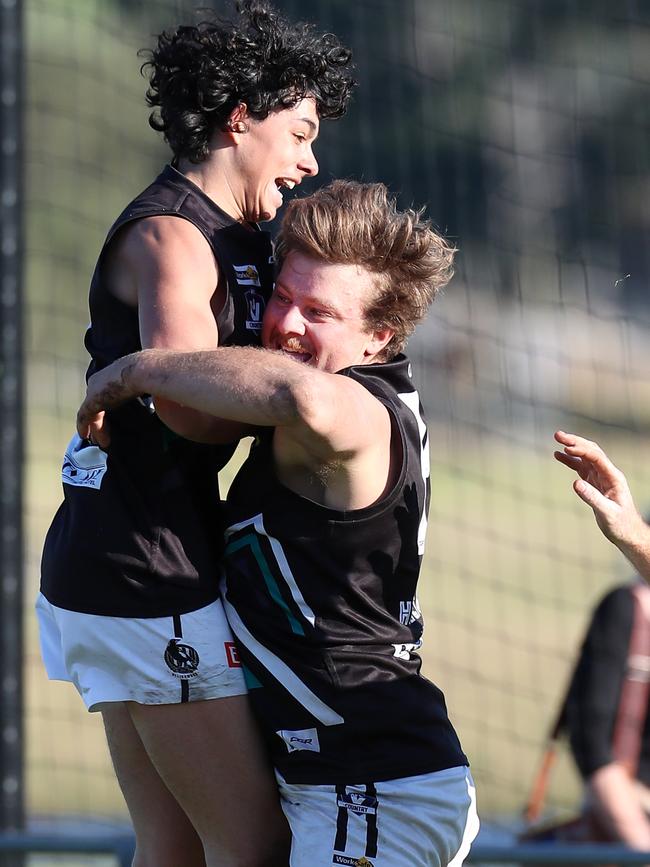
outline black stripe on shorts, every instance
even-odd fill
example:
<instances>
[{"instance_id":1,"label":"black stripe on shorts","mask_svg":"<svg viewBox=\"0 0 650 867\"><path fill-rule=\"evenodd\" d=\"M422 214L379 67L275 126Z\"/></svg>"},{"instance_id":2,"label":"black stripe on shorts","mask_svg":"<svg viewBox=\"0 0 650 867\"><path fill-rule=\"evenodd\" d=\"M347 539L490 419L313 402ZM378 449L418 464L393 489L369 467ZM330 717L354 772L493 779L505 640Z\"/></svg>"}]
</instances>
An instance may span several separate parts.
<instances>
[{"instance_id":1,"label":"black stripe on shorts","mask_svg":"<svg viewBox=\"0 0 650 867\"><path fill-rule=\"evenodd\" d=\"M182 629L181 614L173 614L173 629L175 638L181 639L183 636ZM181 703L185 703L189 702L189 681L185 679L180 679L181 697Z\"/></svg>"},{"instance_id":2,"label":"black stripe on shorts","mask_svg":"<svg viewBox=\"0 0 650 867\"><path fill-rule=\"evenodd\" d=\"M377 818L377 813L379 809L379 805L376 788L373 783L366 784L366 791L367 795L374 798L376 803L376 808L374 813L366 813L367 830L365 857L369 858L377 858L378 837Z\"/></svg>"},{"instance_id":3,"label":"black stripe on shorts","mask_svg":"<svg viewBox=\"0 0 650 867\"><path fill-rule=\"evenodd\" d=\"M334 846L334 850L340 852L345 852L347 841L348 817L348 811L346 807L340 804L346 793L346 786L336 785L336 791L338 810L337 817L336 836Z\"/></svg>"}]
</instances>

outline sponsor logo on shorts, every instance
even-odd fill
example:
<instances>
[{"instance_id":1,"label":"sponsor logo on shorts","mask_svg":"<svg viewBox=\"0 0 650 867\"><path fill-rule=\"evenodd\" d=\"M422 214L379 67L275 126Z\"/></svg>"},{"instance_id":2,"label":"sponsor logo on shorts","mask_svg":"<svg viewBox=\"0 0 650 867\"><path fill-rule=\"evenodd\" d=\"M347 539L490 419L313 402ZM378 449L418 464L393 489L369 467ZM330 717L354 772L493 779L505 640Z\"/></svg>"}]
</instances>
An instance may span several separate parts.
<instances>
[{"instance_id":1,"label":"sponsor logo on shorts","mask_svg":"<svg viewBox=\"0 0 650 867\"><path fill-rule=\"evenodd\" d=\"M283 730L276 732L284 741L287 747L289 753L301 750L320 752L320 747L317 730L315 729L308 729L306 730Z\"/></svg>"},{"instance_id":2,"label":"sponsor logo on shorts","mask_svg":"<svg viewBox=\"0 0 650 867\"><path fill-rule=\"evenodd\" d=\"M66 450L62 467L62 482L67 485L90 488L97 490L101 488L102 481L107 469L107 455L99 447L90 444L75 435L69 444Z\"/></svg>"},{"instance_id":3,"label":"sponsor logo on shorts","mask_svg":"<svg viewBox=\"0 0 650 867\"><path fill-rule=\"evenodd\" d=\"M169 641L164 654L165 661L174 676L183 679L189 679L196 676L199 663L199 655L195 648L178 638L174 638Z\"/></svg>"},{"instance_id":4,"label":"sponsor logo on shorts","mask_svg":"<svg viewBox=\"0 0 650 867\"><path fill-rule=\"evenodd\" d=\"M224 642L224 647L229 668L241 668L242 664L238 652L237 648L234 642Z\"/></svg>"},{"instance_id":5,"label":"sponsor logo on shorts","mask_svg":"<svg viewBox=\"0 0 650 867\"><path fill-rule=\"evenodd\" d=\"M359 814L372 815L376 815L378 803L377 798L363 793L355 792L351 792L338 795L337 803L339 807L343 807L350 812Z\"/></svg>"},{"instance_id":6,"label":"sponsor logo on shorts","mask_svg":"<svg viewBox=\"0 0 650 867\"><path fill-rule=\"evenodd\" d=\"M338 854L334 854L333 859L333 864L350 865L353 867L373 867L373 863L364 856L358 859Z\"/></svg>"}]
</instances>

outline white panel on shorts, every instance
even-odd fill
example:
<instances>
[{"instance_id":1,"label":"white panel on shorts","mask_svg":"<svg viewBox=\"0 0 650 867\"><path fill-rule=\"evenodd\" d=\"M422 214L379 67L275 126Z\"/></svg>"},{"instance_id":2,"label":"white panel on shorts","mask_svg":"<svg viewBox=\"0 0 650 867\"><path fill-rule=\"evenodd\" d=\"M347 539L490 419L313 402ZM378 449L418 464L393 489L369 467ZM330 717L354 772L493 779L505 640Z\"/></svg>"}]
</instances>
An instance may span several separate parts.
<instances>
[{"instance_id":1,"label":"white panel on shorts","mask_svg":"<svg viewBox=\"0 0 650 867\"><path fill-rule=\"evenodd\" d=\"M101 488L102 481L107 469L107 453L98 447L90 444L75 434L68 445L66 449L62 467L62 482L69 485L90 488L96 490Z\"/></svg>"},{"instance_id":2,"label":"white panel on shorts","mask_svg":"<svg viewBox=\"0 0 650 867\"><path fill-rule=\"evenodd\" d=\"M76 686L89 711L98 711L105 702L132 701L144 704L165 704L212 699L245 694L246 688L242 669L220 599L203 608L176 617L182 636L176 634L173 617L145 618L112 617L71 611L54 606L40 593L36 603L42 656L49 678L70 681Z\"/></svg>"},{"instance_id":3,"label":"white panel on shorts","mask_svg":"<svg viewBox=\"0 0 650 867\"><path fill-rule=\"evenodd\" d=\"M400 779L375 783L374 787L363 784L342 787L289 784L276 772L284 812L292 832L290 867L329 867L334 864L358 867L460 867L479 829L474 785L468 767L457 767L441 771Z\"/></svg>"}]
</instances>

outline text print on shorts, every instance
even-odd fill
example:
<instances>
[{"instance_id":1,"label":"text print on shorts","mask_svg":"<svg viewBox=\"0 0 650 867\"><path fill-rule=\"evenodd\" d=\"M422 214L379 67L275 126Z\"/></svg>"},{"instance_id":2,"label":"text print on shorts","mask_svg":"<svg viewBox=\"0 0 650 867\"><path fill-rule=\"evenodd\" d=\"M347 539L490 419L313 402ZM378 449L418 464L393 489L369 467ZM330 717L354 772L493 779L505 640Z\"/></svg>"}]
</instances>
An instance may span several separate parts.
<instances>
[{"instance_id":1,"label":"text print on shorts","mask_svg":"<svg viewBox=\"0 0 650 867\"><path fill-rule=\"evenodd\" d=\"M348 862L336 861L337 857L341 857L348 845L348 824L352 813L352 821L366 821L364 864L370 864L366 859L377 857L378 832L377 825L377 818L378 802L376 789L374 784L370 783L365 786L365 793L356 789L347 792L348 787L337 785L336 790L338 811L336 826L336 835L333 848L333 863L343 863L360 864L359 859Z\"/></svg>"},{"instance_id":2,"label":"text print on shorts","mask_svg":"<svg viewBox=\"0 0 650 867\"><path fill-rule=\"evenodd\" d=\"M90 445L75 434L66 449L62 467L62 483L74 486L91 488L97 490L101 487L102 481L107 469L107 454L96 446Z\"/></svg>"},{"instance_id":3,"label":"text print on shorts","mask_svg":"<svg viewBox=\"0 0 650 867\"><path fill-rule=\"evenodd\" d=\"M333 861L334 864L349 865L352 867L373 867L373 863L363 856L357 859L346 856L335 854Z\"/></svg>"},{"instance_id":4,"label":"text print on shorts","mask_svg":"<svg viewBox=\"0 0 650 867\"><path fill-rule=\"evenodd\" d=\"M291 867L313 867L328 864L341 864L380 867L461 867L479 828L474 785L468 768L460 766L440 771L366 785L362 783L335 786L289 783L275 770L282 807L290 826L292 836ZM377 805L375 812L365 798L376 799ZM367 805L370 809L366 812L348 810L353 804L356 810Z\"/></svg>"}]
</instances>

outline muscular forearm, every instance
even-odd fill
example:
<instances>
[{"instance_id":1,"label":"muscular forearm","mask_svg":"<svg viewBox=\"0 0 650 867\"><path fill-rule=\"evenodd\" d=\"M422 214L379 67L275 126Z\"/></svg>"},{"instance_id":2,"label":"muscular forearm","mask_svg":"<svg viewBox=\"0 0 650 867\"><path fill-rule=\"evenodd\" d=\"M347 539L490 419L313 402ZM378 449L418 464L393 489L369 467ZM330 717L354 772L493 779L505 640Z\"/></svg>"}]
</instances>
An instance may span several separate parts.
<instances>
[{"instance_id":1,"label":"muscular forearm","mask_svg":"<svg viewBox=\"0 0 650 867\"><path fill-rule=\"evenodd\" d=\"M635 782L621 765L614 762L598 769L590 778L588 784L594 807L602 820L613 834L630 847L645 851L650 851L650 822L642 807L635 786Z\"/></svg>"},{"instance_id":2,"label":"muscular forearm","mask_svg":"<svg viewBox=\"0 0 650 867\"><path fill-rule=\"evenodd\" d=\"M151 349L138 358L131 374L138 389L220 418L256 425L272 426L290 423L297 415L294 388L305 374L298 364L275 353L250 347L231 347L214 350L185 353L172 353Z\"/></svg>"},{"instance_id":3,"label":"muscular forearm","mask_svg":"<svg viewBox=\"0 0 650 867\"><path fill-rule=\"evenodd\" d=\"M105 369L90 380L87 399L82 409L84 413L111 408L134 396L145 393L217 417L259 426L273 426L289 424L299 416L298 399L304 379L315 376L314 371L303 368L300 364L273 352L249 347L229 347L213 350L190 352L150 349L128 356Z\"/></svg>"}]
</instances>

